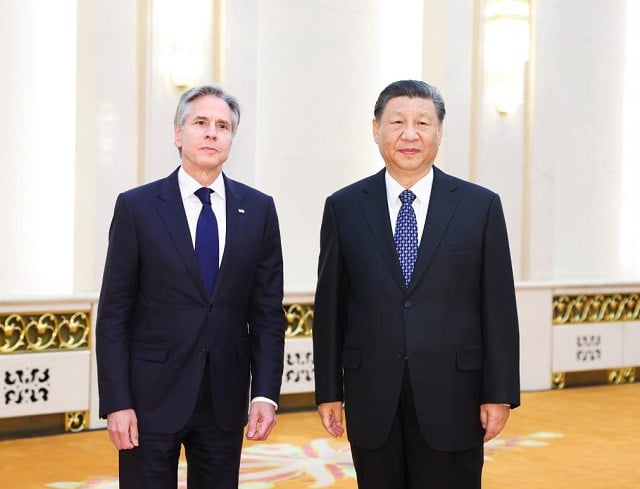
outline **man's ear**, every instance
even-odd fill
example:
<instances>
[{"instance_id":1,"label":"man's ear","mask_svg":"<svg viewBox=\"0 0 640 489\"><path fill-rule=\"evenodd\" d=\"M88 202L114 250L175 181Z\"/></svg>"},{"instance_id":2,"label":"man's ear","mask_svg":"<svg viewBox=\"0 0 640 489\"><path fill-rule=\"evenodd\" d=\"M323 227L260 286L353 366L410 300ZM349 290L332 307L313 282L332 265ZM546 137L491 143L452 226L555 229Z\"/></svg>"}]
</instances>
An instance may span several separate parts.
<instances>
[{"instance_id":1,"label":"man's ear","mask_svg":"<svg viewBox=\"0 0 640 489\"><path fill-rule=\"evenodd\" d=\"M378 138L380 127L378 120L375 117L372 122L372 127L374 140L377 145L378 143Z\"/></svg>"},{"instance_id":2,"label":"man's ear","mask_svg":"<svg viewBox=\"0 0 640 489\"><path fill-rule=\"evenodd\" d=\"M174 124L174 128L175 144L177 148L181 148L182 147L182 143L181 130L176 124Z\"/></svg>"}]
</instances>

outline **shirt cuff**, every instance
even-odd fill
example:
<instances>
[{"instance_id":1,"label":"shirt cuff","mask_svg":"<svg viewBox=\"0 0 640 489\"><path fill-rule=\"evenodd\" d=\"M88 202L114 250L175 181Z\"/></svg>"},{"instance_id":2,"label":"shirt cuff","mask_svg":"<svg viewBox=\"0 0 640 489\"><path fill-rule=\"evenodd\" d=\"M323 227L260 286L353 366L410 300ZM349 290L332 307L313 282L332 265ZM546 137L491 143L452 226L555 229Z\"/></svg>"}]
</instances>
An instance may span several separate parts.
<instances>
[{"instance_id":1,"label":"shirt cuff","mask_svg":"<svg viewBox=\"0 0 640 489\"><path fill-rule=\"evenodd\" d=\"M251 404L252 404L257 401L266 402L274 406L277 411L278 407L278 404L272 400L268 398L259 396L257 397L256 397L251 400Z\"/></svg>"}]
</instances>

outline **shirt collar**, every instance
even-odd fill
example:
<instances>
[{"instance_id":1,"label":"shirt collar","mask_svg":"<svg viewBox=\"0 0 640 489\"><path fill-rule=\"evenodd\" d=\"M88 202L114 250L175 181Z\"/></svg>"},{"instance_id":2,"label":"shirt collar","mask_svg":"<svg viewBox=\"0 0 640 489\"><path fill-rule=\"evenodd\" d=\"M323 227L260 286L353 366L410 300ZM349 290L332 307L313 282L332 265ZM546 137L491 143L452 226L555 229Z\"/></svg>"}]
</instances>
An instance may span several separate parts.
<instances>
[{"instance_id":1,"label":"shirt collar","mask_svg":"<svg viewBox=\"0 0 640 489\"><path fill-rule=\"evenodd\" d=\"M181 196L183 201L193 195L195 191L202 187L197 181L186 172L181 165L178 171L178 180ZM223 175L221 172L220 174L209 187L214 193L213 195L225 200L226 195Z\"/></svg>"},{"instance_id":2,"label":"shirt collar","mask_svg":"<svg viewBox=\"0 0 640 489\"><path fill-rule=\"evenodd\" d=\"M428 203L431 191L434 175L433 168L431 168L427 174L419 180L411 187L409 189L416 195L416 199L424 206ZM401 185L390 175L388 171L385 171L385 182L388 202L390 206L394 206L399 203L399 194L406 189Z\"/></svg>"}]
</instances>

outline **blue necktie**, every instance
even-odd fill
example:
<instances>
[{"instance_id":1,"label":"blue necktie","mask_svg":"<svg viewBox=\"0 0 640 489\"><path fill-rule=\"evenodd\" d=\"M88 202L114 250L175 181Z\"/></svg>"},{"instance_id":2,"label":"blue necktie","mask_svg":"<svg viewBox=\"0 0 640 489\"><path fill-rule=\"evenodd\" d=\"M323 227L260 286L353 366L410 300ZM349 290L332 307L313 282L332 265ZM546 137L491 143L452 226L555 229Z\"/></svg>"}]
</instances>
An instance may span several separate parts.
<instances>
[{"instance_id":1,"label":"blue necktie","mask_svg":"<svg viewBox=\"0 0 640 489\"><path fill-rule=\"evenodd\" d=\"M203 281L209 297L210 297L214 288L217 276L219 265L219 242L217 222L216 218L211 206L210 196L213 191L203 186L194 193L199 198L203 205L197 221L195 247L195 252Z\"/></svg>"},{"instance_id":2,"label":"blue necktie","mask_svg":"<svg viewBox=\"0 0 640 489\"><path fill-rule=\"evenodd\" d=\"M409 286L413 272L418 250L418 236L417 219L412 204L416 197L414 193L409 190L404 190L399 197L402 204L398 214L397 219L394 239L399 260L406 285Z\"/></svg>"}]
</instances>

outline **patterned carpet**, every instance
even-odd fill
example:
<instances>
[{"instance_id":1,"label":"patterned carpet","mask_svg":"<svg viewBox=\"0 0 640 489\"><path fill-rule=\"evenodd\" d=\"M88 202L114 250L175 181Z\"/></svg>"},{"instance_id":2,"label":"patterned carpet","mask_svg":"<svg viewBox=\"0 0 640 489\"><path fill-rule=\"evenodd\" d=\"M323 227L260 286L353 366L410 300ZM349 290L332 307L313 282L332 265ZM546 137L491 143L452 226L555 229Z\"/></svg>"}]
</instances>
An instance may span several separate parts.
<instances>
[{"instance_id":1,"label":"patterned carpet","mask_svg":"<svg viewBox=\"0 0 640 489\"><path fill-rule=\"evenodd\" d=\"M640 489L640 383L626 385L579 388L523 394L523 406L512 412L508 426L501 436L485 445L484 485L486 489L515 486L521 489ZM282 414L269 442L263 443L246 443L243 451L240 489L356 488L355 476L346 439L331 439L325 435L314 412ZM117 489L117 457L104 430L89 432L0 442L0 459L2 463L0 486L4 489ZM180 489L186 488L186 466L182 462L179 471Z\"/></svg>"}]
</instances>

